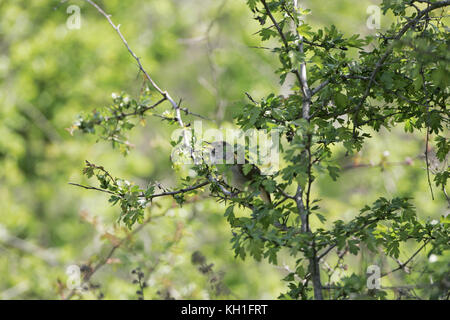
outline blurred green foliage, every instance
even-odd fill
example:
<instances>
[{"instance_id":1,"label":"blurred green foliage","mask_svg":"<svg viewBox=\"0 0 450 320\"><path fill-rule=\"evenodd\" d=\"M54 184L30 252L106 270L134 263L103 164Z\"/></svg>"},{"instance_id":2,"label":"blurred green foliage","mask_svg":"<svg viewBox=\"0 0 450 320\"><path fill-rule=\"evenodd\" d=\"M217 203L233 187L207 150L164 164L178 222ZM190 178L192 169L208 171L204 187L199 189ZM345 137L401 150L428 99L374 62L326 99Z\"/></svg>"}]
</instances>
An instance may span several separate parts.
<instances>
[{"instance_id":1,"label":"blurred green foliage","mask_svg":"<svg viewBox=\"0 0 450 320\"><path fill-rule=\"evenodd\" d=\"M64 2L47 0L37 1L1 0L0 5L0 204L0 299L62 299L67 280L66 267L76 264L91 267L107 256L120 237L127 240L92 278L92 283L102 286L84 294L84 298L96 298L101 291L106 299L138 299L132 269L140 267L150 286L144 290L145 298L187 298L198 299L223 297L252 299L275 298L286 289L280 279L288 273L290 260L288 255L279 256L279 261L285 268L254 261L235 259L229 242L231 231L223 216L226 207L208 199L187 203L180 209L172 198L156 200L145 215L158 216L133 236L117 223L118 209L108 205L106 195L72 186L67 182L88 183L82 174L85 159L103 165L119 176L124 176L142 186L156 181L167 187L175 185L178 179L171 167L169 137L176 126L150 116L129 134L129 142L134 146L126 157L120 156L108 143L87 135L70 134L70 128L79 113L90 113L112 103L111 93L125 91L137 98L144 82L135 63L107 21L83 1ZM260 39L253 34L259 27L243 1L204 1L200 0L134 1L98 1L120 27L128 41L154 79L192 111L229 126L234 113L246 103L245 91L259 98L269 92L283 92L273 71L279 66L275 55L261 48ZM375 133L356 158L342 160L342 167L348 166L337 182L327 178L320 179L312 195L322 198L321 209L328 216L348 220L355 216L362 207L380 197L411 196L420 217L436 219L448 211L444 197L437 191L435 200L431 201L422 155L425 147L424 134L406 134L403 128L395 128L390 132ZM340 0L331 2L304 1L314 14L311 18L311 25L327 25L332 23L345 32L367 35L377 31L366 28L366 7L377 2ZM356 256L347 262L350 275L374 263L391 270L397 264L380 256ZM69 30L66 24L69 14L65 11L72 3L81 7L81 29ZM439 256L435 262L417 261L418 267L439 269L441 274L450 268L448 258ZM199 264L192 263L191 256L198 251L205 257L205 265L214 264L207 273L199 269ZM218 290L212 286L212 278L218 279L228 289ZM383 285L398 285L399 278L386 278ZM391 21L381 20L381 28L387 28ZM416 249L412 246L405 249L410 254ZM166 101L161 108L171 110ZM354 169L354 164L369 164Z\"/></svg>"}]
</instances>

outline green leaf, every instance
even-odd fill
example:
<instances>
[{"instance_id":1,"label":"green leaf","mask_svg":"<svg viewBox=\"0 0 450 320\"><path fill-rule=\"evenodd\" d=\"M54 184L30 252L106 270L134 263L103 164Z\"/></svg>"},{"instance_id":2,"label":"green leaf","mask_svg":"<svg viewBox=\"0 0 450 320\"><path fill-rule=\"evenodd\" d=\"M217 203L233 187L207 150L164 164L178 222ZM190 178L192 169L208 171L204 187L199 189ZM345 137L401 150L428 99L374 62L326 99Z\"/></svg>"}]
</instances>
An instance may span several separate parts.
<instances>
[{"instance_id":1,"label":"green leaf","mask_svg":"<svg viewBox=\"0 0 450 320\"><path fill-rule=\"evenodd\" d=\"M264 180L262 184L267 192L272 193L276 190L276 182L272 180Z\"/></svg>"},{"instance_id":2,"label":"green leaf","mask_svg":"<svg viewBox=\"0 0 450 320\"><path fill-rule=\"evenodd\" d=\"M256 4L258 0L247 0L247 4L251 10L254 10L256 8Z\"/></svg>"},{"instance_id":3,"label":"green leaf","mask_svg":"<svg viewBox=\"0 0 450 320\"><path fill-rule=\"evenodd\" d=\"M242 170L245 176L246 175L253 169L253 164L250 164L246 163L248 164L243 164L242 169Z\"/></svg>"},{"instance_id":4,"label":"green leaf","mask_svg":"<svg viewBox=\"0 0 450 320\"><path fill-rule=\"evenodd\" d=\"M252 240L248 242L248 246L247 249L248 249L251 256L253 256L256 261L260 261L262 256L262 250L263 244L260 240L254 239L252 239Z\"/></svg>"},{"instance_id":5,"label":"green leaf","mask_svg":"<svg viewBox=\"0 0 450 320\"><path fill-rule=\"evenodd\" d=\"M438 159L442 162L444 161L450 151L450 143L446 138L441 136L437 136L435 139L435 140L437 143L437 150L436 155Z\"/></svg>"},{"instance_id":6,"label":"green leaf","mask_svg":"<svg viewBox=\"0 0 450 320\"><path fill-rule=\"evenodd\" d=\"M324 221L325 223L327 219L323 215L319 213L315 213L315 214L323 225Z\"/></svg>"},{"instance_id":7,"label":"green leaf","mask_svg":"<svg viewBox=\"0 0 450 320\"><path fill-rule=\"evenodd\" d=\"M303 23L303 24L297 27L297 30L300 35L304 37L307 37L315 35L313 34L315 33L311 32L312 27L307 24Z\"/></svg>"},{"instance_id":8,"label":"green leaf","mask_svg":"<svg viewBox=\"0 0 450 320\"><path fill-rule=\"evenodd\" d=\"M340 168L336 166L333 166L329 165L328 167L327 165L327 169L331 178L335 181L336 181L339 176L340 170Z\"/></svg>"},{"instance_id":9,"label":"green leaf","mask_svg":"<svg viewBox=\"0 0 450 320\"><path fill-rule=\"evenodd\" d=\"M269 251L268 249L264 255L264 257L268 258L269 263L271 263L275 265L278 265L277 261L277 257L278 249L274 248L270 248Z\"/></svg>"},{"instance_id":10,"label":"green leaf","mask_svg":"<svg viewBox=\"0 0 450 320\"><path fill-rule=\"evenodd\" d=\"M344 109L348 104L348 100L347 96L341 93L336 93L334 97L334 101L336 106L340 109Z\"/></svg>"},{"instance_id":11,"label":"green leaf","mask_svg":"<svg viewBox=\"0 0 450 320\"><path fill-rule=\"evenodd\" d=\"M387 89L392 89L393 85L393 81L392 74L389 72L384 72L380 78L380 79Z\"/></svg>"}]
</instances>

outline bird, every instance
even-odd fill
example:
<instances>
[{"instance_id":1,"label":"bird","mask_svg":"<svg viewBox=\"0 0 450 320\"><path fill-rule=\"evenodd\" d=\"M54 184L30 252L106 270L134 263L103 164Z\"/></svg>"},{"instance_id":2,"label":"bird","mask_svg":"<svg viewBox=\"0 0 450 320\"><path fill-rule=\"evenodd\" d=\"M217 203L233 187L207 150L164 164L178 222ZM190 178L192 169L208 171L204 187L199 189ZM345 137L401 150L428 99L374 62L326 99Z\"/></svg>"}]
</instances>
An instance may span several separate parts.
<instances>
[{"instance_id":1,"label":"bird","mask_svg":"<svg viewBox=\"0 0 450 320\"><path fill-rule=\"evenodd\" d=\"M230 177L226 182L231 186L241 191L246 191L247 187L252 191L256 191L250 184L258 180L262 176L261 171L256 165L252 164L246 159L238 159L237 151L228 142L222 141L216 141L211 143L208 143L211 147L209 154L209 159L213 165L214 164L224 165L227 170L231 171ZM271 197L269 193L262 184L259 188L260 193L259 194L265 204L271 204ZM248 172L244 172L244 164L249 164L252 166Z\"/></svg>"}]
</instances>

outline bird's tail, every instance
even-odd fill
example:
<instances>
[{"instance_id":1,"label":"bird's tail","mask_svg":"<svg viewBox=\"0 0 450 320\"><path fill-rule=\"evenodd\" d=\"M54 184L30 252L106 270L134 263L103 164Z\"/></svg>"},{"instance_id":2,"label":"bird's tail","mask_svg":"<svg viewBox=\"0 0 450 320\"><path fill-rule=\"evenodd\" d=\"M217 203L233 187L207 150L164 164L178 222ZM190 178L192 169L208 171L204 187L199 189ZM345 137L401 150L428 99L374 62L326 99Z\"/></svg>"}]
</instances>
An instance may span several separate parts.
<instances>
[{"instance_id":1,"label":"bird's tail","mask_svg":"<svg viewBox=\"0 0 450 320\"><path fill-rule=\"evenodd\" d=\"M271 200L270 194L266 191L264 187L261 187L260 190L260 196L263 201L267 204L271 204L272 203Z\"/></svg>"}]
</instances>

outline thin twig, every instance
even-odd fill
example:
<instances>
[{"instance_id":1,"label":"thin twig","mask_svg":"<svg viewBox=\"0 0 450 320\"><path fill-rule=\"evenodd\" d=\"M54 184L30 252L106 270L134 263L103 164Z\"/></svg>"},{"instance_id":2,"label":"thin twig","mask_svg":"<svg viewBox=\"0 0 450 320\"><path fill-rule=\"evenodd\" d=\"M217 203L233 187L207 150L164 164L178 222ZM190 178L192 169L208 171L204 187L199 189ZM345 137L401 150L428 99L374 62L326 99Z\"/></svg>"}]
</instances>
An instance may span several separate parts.
<instances>
[{"instance_id":1,"label":"thin twig","mask_svg":"<svg viewBox=\"0 0 450 320\"><path fill-rule=\"evenodd\" d=\"M422 17L426 15L433 10L444 7L450 5L450 0L443 1L434 3L430 6L423 10L417 13L416 17L408 22L396 35L389 39L395 40L399 40L408 30L416 25ZM387 58L391 54L394 47L394 43L391 43L385 53L377 62L374 69L369 78L364 79L369 81L363 96L355 109L358 112L362 105L370 94L370 90L375 81L375 78L377 74ZM328 85L331 82L328 78L311 91L312 96Z\"/></svg>"},{"instance_id":2,"label":"thin twig","mask_svg":"<svg viewBox=\"0 0 450 320\"><path fill-rule=\"evenodd\" d=\"M388 47L386 51L377 62L374 69L370 75L369 82L366 87L365 91L356 108L355 112L357 113L364 103L368 97L373 84L375 83L375 78L377 74L380 70L386 60L392 52L396 42L392 42ZM424 16L428 14L432 10L447 6L450 4L450 0L444 0L446 1L437 2L423 10L419 12L415 18L407 22L403 27L392 39L395 40L399 40L408 30L416 25L420 20Z\"/></svg>"},{"instance_id":3,"label":"thin twig","mask_svg":"<svg viewBox=\"0 0 450 320\"><path fill-rule=\"evenodd\" d=\"M426 167L427 175L427 180L428 184L431 194L432 200L434 200L434 197L433 190L430 177L429 158L429 124L430 120L429 103L427 103L426 107L427 119L425 128L426 132L425 154ZM428 91L426 86L425 77L423 70L421 66L420 72L421 78L422 76L423 87L426 95L428 95Z\"/></svg>"},{"instance_id":4,"label":"thin twig","mask_svg":"<svg viewBox=\"0 0 450 320\"><path fill-rule=\"evenodd\" d=\"M69 182L69 183L67 184L72 185L86 189L90 190L94 190L102 192L107 193L114 195L119 195L111 191L105 189L89 186L87 186L76 183Z\"/></svg>"},{"instance_id":5,"label":"thin twig","mask_svg":"<svg viewBox=\"0 0 450 320\"><path fill-rule=\"evenodd\" d=\"M281 38L286 51L288 52L290 50L288 42L281 28L276 20L272 14L265 0L261 0L262 3L265 9L267 14L276 28ZM295 74L300 85L302 85L302 82L300 74L298 70L294 68L293 73Z\"/></svg>"},{"instance_id":6,"label":"thin twig","mask_svg":"<svg viewBox=\"0 0 450 320\"><path fill-rule=\"evenodd\" d=\"M142 115L147 111L153 109L163 102L167 100L164 97L152 105L148 106L145 107L140 110L128 113L121 113L110 117L106 117L105 120L107 121L112 119L116 119L121 120L127 117L131 116Z\"/></svg>"},{"instance_id":7,"label":"thin twig","mask_svg":"<svg viewBox=\"0 0 450 320\"><path fill-rule=\"evenodd\" d=\"M170 191L152 195L150 198L152 198L150 199L163 196L176 195L182 193L184 193L198 189L209 184L210 182L211 181L206 181L199 184L185 188L173 191Z\"/></svg>"},{"instance_id":8,"label":"thin twig","mask_svg":"<svg viewBox=\"0 0 450 320\"><path fill-rule=\"evenodd\" d=\"M384 277L392 273L405 268L408 263L412 261L415 256L421 251L423 250L428 243L429 240L426 240L422 246L407 260L403 263L399 263L399 266L396 268L392 270L381 275L380 277Z\"/></svg>"},{"instance_id":9,"label":"thin twig","mask_svg":"<svg viewBox=\"0 0 450 320\"><path fill-rule=\"evenodd\" d=\"M186 193L200 188L209 184L210 182L211 181L206 181L199 184L184 188L173 191L169 191L151 195L152 196L147 196L143 194L140 194L139 197L144 198L150 200L154 198L165 196L171 196L183 193ZM90 186L87 186L75 183L68 183L71 185L77 186L85 189L94 190L102 192L111 194L117 196L122 197L120 194L113 192L109 190Z\"/></svg>"},{"instance_id":10,"label":"thin twig","mask_svg":"<svg viewBox=\"0 0 450 320\"><path fill-rule=\"evenodd\" d=\"M141 72L145 75L146 79L150 82L151 86L160 93L163 98L168 100L171 104L174 110L176 115L176 119L178 123L181 128L185 128L181 115L180 107L172 98L167 91L161 89L151 77L144 68L138 56L133 52L129 46L127 41L123 35L120 30L120 25L115 25L108 14L100 7L96 3L91 0L85 0L90 4L97 9L97 11L101 14L107 19L109 23L117 33L121 39L127 49L131 55L136 61ZM189 139L187 134L184 130L184 141L186 146L190 145L189 144Z\"/></svg>"}]
</instances>

